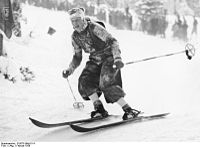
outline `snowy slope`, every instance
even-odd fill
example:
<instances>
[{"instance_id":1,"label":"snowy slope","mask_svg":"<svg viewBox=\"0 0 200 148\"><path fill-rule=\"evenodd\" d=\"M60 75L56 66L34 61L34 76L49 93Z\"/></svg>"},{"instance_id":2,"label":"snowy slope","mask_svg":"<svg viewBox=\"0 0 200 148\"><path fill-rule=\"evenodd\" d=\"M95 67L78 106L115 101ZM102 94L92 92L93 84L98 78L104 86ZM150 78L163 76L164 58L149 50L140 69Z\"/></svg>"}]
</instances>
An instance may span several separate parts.
<instances>
[{"instance_id":1,"label":"snowy slope","mask_svg":"<svg viewBox=\"0 0 200 148\"><path fill-rule=\"evenodd\" d=\"M35 126L27 119L31 117L47 122L52 123L65 121L87 117L93 108L91 102L84 102L85 106L84 110L77 110L73 109L72 105L74 101L66 80L61 77L62 70L67 67L72 57L71 37L72 28L65 12L56 12L24 5L23 13L28 19L28 24L24 25L24 34L21 40L14 38L10 41L5 41L7 48L8 55L14 59L16 63L30 66L33 70L36 76L36 80L30 83L18 82L14 84L0 77L0 100L2 105L0 107L0 140L3 141L68 141L133 141L200 141L200 118L199 113L200 94L199 90L200 86L200 68L199 53L197 52L195 57L190 62L184 54L154 60L146 62L129 65L122 69L124 88L126 92L126 100L135 108L143 111L149 114L167 112L171 113L166 119L135 124L131 124L87 134L82 134L74 132L68 127L49 129L42 129ZM185 43L173 41L169 38L165 39L145 35L139 32L123 31L110 29L114 36L119 40L124 62L127 62L153 56L184 50ZM79 101L83 101L77 91L77 79L88 58L84 58L81 65L69 79L76 97ZM124 114L118 105L105 104L105 101L101 98L110 114ZM47 34L48 27L56 28L56 33L51 36ZM34 32L32 38L28 37L30 31Z\"/></svg>"}]
</instances>

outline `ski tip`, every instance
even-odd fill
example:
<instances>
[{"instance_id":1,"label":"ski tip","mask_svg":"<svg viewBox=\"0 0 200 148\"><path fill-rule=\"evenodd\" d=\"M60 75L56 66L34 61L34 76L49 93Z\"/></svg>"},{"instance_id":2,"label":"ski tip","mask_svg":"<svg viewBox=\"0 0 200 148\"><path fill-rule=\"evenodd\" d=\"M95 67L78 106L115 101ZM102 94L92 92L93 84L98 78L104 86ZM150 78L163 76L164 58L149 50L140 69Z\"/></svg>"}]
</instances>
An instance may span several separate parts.
<instances>
[{"instance_id":1,"label":"ski tip","mask_svg":"<svg viewBox=\"0 0 200 148\"><path fill-rule=\"evenodd\" d=\"M155 115L152 116L159 117L165 117L170 114L169 112L168 113L164 113Z\"/></svg>"},{"instance_id":2,"label":"ski tip","mask_svg":"<svg viewBox=\"0 0 200 148\"><path fill-rule=\"evenodd\" d=\"M30 116L29 119L30 120L33 122L34 120L34 118L33 120Z\"/></svg>"},{"instance_id":3,"label":"ski tip","mask_svg":"<svg viewBox=\"0 0 200 148\"><path fill-rule=\"evenodd\" d=\"M77 126L72 124L70 126L73 130L77 131Z\"/></svg>"},{"instance_id":4,"label":"ski tip","mask_svg":"<svg viewBox=\"0 0 200 148\"><path fill-rule=\"evenodd\" d=\"M170 114L169 112L167 113L163 113L163 116L166 116Z\"/></svg>"},{"instance_id":5,"label":"ski tip","mask_svg":"<svg viewBox=\"0 0 200 148\"><path fill-rule=\"evenodd\" d=\"M31 120L31 122L35 124L39 122L38 121L30 117L29 116L29 120Z\"/></svg>"},{"instance_id":6,"label":"ski tip","mask_svg":"<svg viewBox=\"0 0 200 148\"><path fill-rule=\"evenodd\" d=\"M30 117L29 116L29 120L31 120L31 122L35 125L39 127L45 127L44 124L44 123L38 121Z\"/></svg>"},{"instance_id":7,"label":"ski tip","mask_svg":"<svg viewBox=\"0 0 200 148\"><path fill-rule=\"evenodd\" d=\"M34 124L38 123L37 122L36 120L30 117L29 116L29 120Z\"/></svg>"},{"instance_id":8,"label":"ski tip","mask_svg":"<svg viewBox=\"0 0 200 148\"><path fill-rule=\"evenodd\" d=\"M74 131L79 132L83 132L81 133L85 132L89 132L88 131L86 128L72 124L70 126Z\"/></svg>"}]
</instances>

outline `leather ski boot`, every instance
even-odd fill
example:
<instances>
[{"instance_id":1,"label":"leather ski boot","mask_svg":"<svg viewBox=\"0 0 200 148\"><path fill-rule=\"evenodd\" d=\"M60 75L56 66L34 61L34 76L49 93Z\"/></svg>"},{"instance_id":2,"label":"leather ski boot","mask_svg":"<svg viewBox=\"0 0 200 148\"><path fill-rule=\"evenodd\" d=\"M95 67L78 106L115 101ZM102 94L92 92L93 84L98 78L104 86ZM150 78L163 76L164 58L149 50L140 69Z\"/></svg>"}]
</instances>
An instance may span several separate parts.
<instances>
[{"instance_id":1,"label":"leather ski boot","mask_svg":"<svg viewBox=\"0 0 200 148\"><path fill-rule=\"evenodd\" d=\"M138 116L138 115L142 112L131 108L129 105L125 105L123 108L124 112L125 112L122 118L124 120L126 120L134 118Z\"/></svg>"},{"instance_id":2,"label":"leather ski boot","mask_svg":"<svg viewBox=\"0 0 200 148\"><path fill-rule=\"evenodd\" d=\"M102 102L99 100L94 102L94 107L95 111L92 111L91 114L91 118L102 117L107 117L108 116L108 112L104 109Z\"/></svg>"}]
</instances>

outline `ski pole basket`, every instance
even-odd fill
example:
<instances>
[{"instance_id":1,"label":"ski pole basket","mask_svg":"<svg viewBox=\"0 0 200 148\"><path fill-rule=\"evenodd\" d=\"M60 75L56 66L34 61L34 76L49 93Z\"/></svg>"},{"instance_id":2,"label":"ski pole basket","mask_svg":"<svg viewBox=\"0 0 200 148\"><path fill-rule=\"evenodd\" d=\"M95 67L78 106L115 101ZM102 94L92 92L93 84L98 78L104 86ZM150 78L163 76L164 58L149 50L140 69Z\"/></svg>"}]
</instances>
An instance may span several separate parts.
<instances>
[{"instance_id":1,"label":"ski pole basket","mask_svg":"<svg viewBox=\"0 0 200 148\"><path fill-rule=\"evenodd\" d=\"M71 92L75 102L73 103L73 107L76 109L80 109L84 108L84 106L83 102L77 102L77 100L74 94L69 81L67 77L67 81Z\"/></svg>"}]
</instances>

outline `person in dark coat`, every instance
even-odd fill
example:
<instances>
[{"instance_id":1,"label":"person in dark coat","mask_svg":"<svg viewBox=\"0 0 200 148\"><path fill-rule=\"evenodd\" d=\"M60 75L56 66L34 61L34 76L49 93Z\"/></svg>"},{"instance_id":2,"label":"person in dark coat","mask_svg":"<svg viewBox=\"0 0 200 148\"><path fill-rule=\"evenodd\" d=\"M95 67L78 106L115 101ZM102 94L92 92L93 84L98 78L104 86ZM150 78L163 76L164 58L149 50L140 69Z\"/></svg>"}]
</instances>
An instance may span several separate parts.
<instances>
[{"instance_id":1,"label":"person in dark coat","mask_svg":"<svg viewBox=\"0 0 200 148\"><path fill-rule=\"evenodd\" d=\"M12 35L12 29L14 26L13 16L12 12L12 8L10 0L1 0L0 3L0 56L4 55L3 54L3 35L4 33L6 37L10 39Z\"/></svg>"},{"instance_id":2,"label":"person in dark coat","mask_svg":"<svg viewBox=\"0 0 200 148\"><path fill-rule=\"evenodd\" d=\"M198 22L195 16L193 18L193 26L192 30L191 35L195 34L197 37L197 28Z\"/></svg>"}]
</instances>

